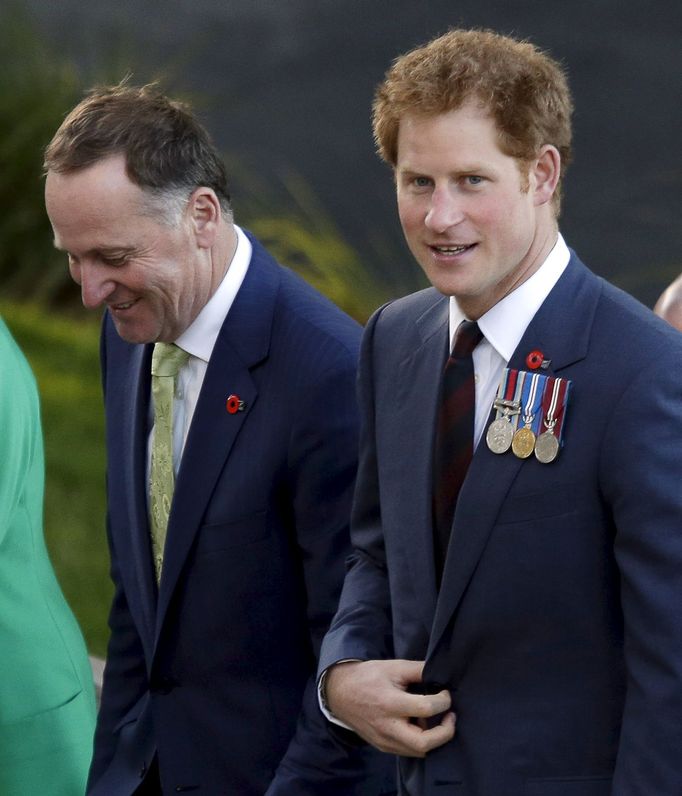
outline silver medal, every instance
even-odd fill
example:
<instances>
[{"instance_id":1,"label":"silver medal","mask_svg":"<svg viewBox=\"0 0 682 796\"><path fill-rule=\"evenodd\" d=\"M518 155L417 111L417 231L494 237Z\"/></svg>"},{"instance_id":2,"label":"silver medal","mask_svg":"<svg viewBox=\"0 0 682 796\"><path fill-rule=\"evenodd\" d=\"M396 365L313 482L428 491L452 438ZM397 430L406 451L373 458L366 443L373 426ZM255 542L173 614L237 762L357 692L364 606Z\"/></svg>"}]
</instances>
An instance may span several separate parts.
<instances>
[{"instance_id":1,"label":"silver medal","mask_svg":"<svg viewBox=\"0 0 682 796\"><path fill-rule=\"evenodd\" d=\"M549 429L538 436L535 443L535 455L538 461L544 464L550 463L555 460L559 452L560 447L558 439Z\"/></svg>"},{"instance_id":2,"label":"silver medal","mask_svg":"<svg viewBox=\"0 0 682 796\"><path fill-rule=\"evenodd\" d=\"M514 434L514 429L512 424L508 417L502 416L493 421L488 428L486 435L486 442L490 450L496 454L502 454L509 450L511 446Z\"/></svg>"}]
</instances>

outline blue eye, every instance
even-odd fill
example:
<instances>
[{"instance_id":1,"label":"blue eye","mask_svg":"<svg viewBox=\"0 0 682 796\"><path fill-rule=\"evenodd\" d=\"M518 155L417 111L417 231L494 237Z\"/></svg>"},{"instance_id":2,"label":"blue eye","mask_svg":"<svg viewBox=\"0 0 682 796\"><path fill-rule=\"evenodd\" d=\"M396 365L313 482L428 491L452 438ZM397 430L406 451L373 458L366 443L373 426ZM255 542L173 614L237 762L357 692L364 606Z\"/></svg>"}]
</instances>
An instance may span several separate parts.
<instances>
[{"instance_id":1,"label":"blue eye","mask_svg":"<svg viewBox=\"0 0 682 796\"><path fill-rule=\"evenodd\" d=\"M423 177L414 177L414 185L417 187L427 187L432 182L429 178L421 176Z\"/></svg>"},{"instance_id":2,"label":"blue eye","mask_svg":"<svg viewBox=\"0 0 682 796\"><path fill-rule=\"evenodd\" d=\"M469 175L466 179L470 185L478 185L482 184L484 178L481 177L477 175Z\"/></svg>"}]
</instances>

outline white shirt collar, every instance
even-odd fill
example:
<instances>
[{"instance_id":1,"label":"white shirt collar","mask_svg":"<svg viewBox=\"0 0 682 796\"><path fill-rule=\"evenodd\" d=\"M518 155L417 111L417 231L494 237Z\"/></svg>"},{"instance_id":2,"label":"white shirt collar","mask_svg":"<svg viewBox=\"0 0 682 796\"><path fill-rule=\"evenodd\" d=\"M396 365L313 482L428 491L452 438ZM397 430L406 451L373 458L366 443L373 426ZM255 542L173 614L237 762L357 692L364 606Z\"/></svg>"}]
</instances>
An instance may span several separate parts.
<instances>
[{"instance_id":1,"label":"white shirt collar","mask_svg":"<svg viewBox=\"0 0 682 796\"><path fill-rule=\"evenodd\" d=\"M220 330L239 290L248 269L252 253L252 244L238 225L233 225L237 235L237 244L235 252L224 277L215 292L192 323L175 342L181 348L193 356L208 362Z\"/></svg>"},{"instance_id":2,"label":"white shirt collar","mask_svg":"<svg viewBox=\"0 0 682 796\"><path fill-rule=\"evenodd\" d=\"M544 262L532 276L487 311L478 321L479 328L487 340L506 362L510 360L532 319L564 271L570 259L570 252L560 232L555 244ZM453 296L449 304L449 328L451 343L458 325L466 318Z\"/></svg>"}]
</instances>

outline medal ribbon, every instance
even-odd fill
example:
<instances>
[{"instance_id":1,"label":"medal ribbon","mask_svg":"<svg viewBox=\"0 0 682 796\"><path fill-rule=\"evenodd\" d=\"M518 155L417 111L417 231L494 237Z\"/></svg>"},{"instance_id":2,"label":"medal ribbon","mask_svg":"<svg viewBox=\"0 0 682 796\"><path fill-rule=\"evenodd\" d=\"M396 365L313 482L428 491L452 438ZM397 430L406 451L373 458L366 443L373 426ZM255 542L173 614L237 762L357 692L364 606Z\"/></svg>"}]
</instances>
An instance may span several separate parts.
<instances>
[{"instance_id":1,"label":"medal ribbon","mask_svg":"<svg viewBox=\"0 0 682 796\"><path fill-rule=\"evenodd\" d=\"M548 377L538 373L531 374L525 374L522 398L523 414L523 424L537 435L537 431L541 424L541 416L538 411L542 403L544 383Z\"/></svg>"},{"instance_id":2,"label":"medal ribbon","mask_svg":"<svg viewBox=\"0 0 682 796\"><path fill-rule=\"evenodd\" d=\"M504 399L509 401L513 400L515 393L517 379L519 372L515 370L505 369L504 396L503 394Z\"/></svg>"},{"instance_id":3,"label":"medal ribbon","mask_svg":"<svg viewBox=\"0 0 682 796\"><path fill-rule=\"evenodd\" d=\"M505 369L503 373L502 378L498 386L497 394L495 404L503 399L505 394L509 376L509 370ZM496 419L501 416L501 410L497 409Z\"/></svg>"},{"instance_id":4,"label":"medal ribbon","mask_svg":"<svg viewBox=\"0 0 682 796\"><path fill-rule=\"evenodd\" d=\"M557 378L553 379L548 378L544 390L542 402L542 416L544 425L547 431L552 432L557 439L561 444L563 432L565 412L571 381L566 379Z\"/></svg>"},{"instance_id":5,"label":"medal ribbon","mask_svg":"<svg viewBox=\"0 0 682 796\"><path fill-rule=\"evenodd\" d=\"M524 371L515 371L510 371L516 375L516 387L513 399L520 409L522 405L522 395L524 391L524 384L526 383L528 374ZM512 425L515 430L517 429L519 423L520 411L511 418Z\"/></svg>"},{"instance_id":6,"label":"medal ribbon","mask_svg":"<svg viewBox=\"0 0 682 796\"><path fill-rule=\"evenodd\" d=\"M511 403L517 391L517 379L519 372L515 370L505 369L498 387L497 395L494 404L496 411L496 421L504 417L509 419L512 423L511 414L511 410L501 405L503 401Z\"/></svg>"}]
</instances>

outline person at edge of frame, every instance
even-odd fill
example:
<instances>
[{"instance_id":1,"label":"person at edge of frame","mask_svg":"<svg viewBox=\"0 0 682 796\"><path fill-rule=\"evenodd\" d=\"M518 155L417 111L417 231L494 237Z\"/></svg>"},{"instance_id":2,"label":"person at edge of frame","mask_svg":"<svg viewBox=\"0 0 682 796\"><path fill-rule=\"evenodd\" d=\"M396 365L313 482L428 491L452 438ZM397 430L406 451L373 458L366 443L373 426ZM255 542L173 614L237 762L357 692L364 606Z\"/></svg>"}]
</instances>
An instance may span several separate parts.
<instances>
[{"instance_id":1,"label":"person at edge of frame","mask_svg":"<svg viewBox=\"0 0 682 796\"><path fill-rule=\"evenodd\" d=\"M4 322L0 317L0 651L0 793L4 796L83 796L91 759L96 710L93 677L82 633L57 581L45 542L43 524L45 465L38 390L32 371Z\"/></svg>"},{"instance_id":2,"label":"person at edge of frame","mask_svg":"<svg viewBox=\"0 0 682 796\"><path fill-rule=\"evenodd\" d=\"M662 292L654 307L654 312L679 331L682 331L682 275L680 275Z\"/></svg>"}]
</instances>

